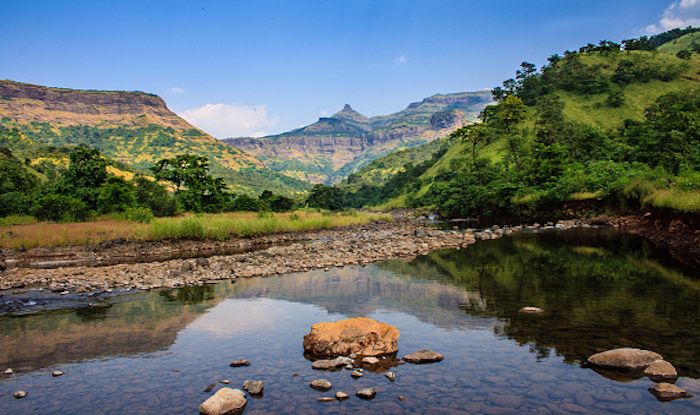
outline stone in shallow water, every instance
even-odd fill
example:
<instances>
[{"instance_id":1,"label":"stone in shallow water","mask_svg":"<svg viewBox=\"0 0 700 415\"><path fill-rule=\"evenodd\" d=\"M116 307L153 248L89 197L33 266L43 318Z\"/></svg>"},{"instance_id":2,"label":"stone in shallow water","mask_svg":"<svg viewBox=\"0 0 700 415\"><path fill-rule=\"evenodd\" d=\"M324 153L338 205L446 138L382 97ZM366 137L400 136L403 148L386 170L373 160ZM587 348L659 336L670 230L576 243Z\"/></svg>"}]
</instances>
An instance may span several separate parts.
<instances>
[{"instance_id":1,"label":"stone in shallow water","mask_svg":"<svg viewBox=\"0 0 700 415\"><path fill-rule=\"evenodd\" d=\"M211 392L216 386L216 384L212 384L214 383L210 384L202 391L205 392Z\"/></svg>"},{"instance_id":2,"label":"stone in shallow water","mask_svg":"<svg viewBox=\"0 0 700 415\"><path fill-rule=\"evenodd\" d=\"M396 377L396 373L390 371L390 372L385 373L385 377L387 377L391 382L395 381Z\"/></svg>"},{"instance_id":3,"label":"stone in shallow water","mask_svg":"<svg viewBox=\"0 0 700 415\"><path fill-rule=\"evenodd\" d=\"M359 398L368 400L372 399L376 396L376 392L375 388L364 388L357 391L356 394Z\"/></svg>"},{"instance_id":4,"label":"stone in shallow water","mask_svg":"<svg viewBox=\"0 0 700 415\"><path fill-rule=\"evenodd\" d=\"M363 376L363 372L359 370L354 370L351 372L351 376L354 378L358 378Z\"/></svg>"},{"instance_id":5,"label":"stone in shallow water","mask_svg":"<svg viewBox=\"0 0 700 415\"><path fill-rule=\"evenodd\" d=\"M404 360L411 363L417 364L438 362L443 360L444 356L440 354L433 351L427 349L423 349L411 354L404 356Z\"/></svg>"},{"instance_id":6,"label":"stone in shallow water","mask_svg":"<svg viewBox=\"0 0 700 415\"><path fill-rule=\"evenodd\" d=\"M677 377L677 372L674 366L670 363L666 361L662 360L657 360L653 362L645 369L644 374L653 380L675 380Z\"/></svg>"},{"instance_id":7,"label":"stone in shallow water","mask_svg":"<svg viewBox=\"0 0 700 415\"><path fill-rule=\"evenodd\" d=\"M689 397L686 391L670 383L662 382L663 383L658 383L648 389L659 401L668 401L680 398Z\"/></svg>"},{"instance_id":8,"label":"stone in shallow water","mask_svg":"<svg viewBox=\"0 0 700 415\"><path fill-rule=\"evenodd\" d=\"M326 391L332 388L332 383L326 379L317 379L310 382L310 387L317 390Z\"/></svg>"},{"instance_id":9,"label":"stone in shallow water","mask_svg":"<svg viewBox=\"0 0 700 415\"><path fill-rule=\"evenodd\" d=\"M243 388L248 391L251 395L260 395L263 393L264 387L264 382L261 380L246 380L243 385Z\"/></svg>"},{"instance_id":10,"label":"stone in shallow water","mask_svg":"<svg viewBox=\"0 0 700 415\"><path fill-rule=\"evenodd\" d=\"M247 403L244 393L238 389L233 389L226 387L219 390L200 405L199 410L200 414L205 415L222 415L237 414L241 413Z\"/></svg>"},{"instance_id":11,"label":"stone in shallow water","mask_svg":"<svg viewBox=\"0 0 700 415\"><path fill-rule=\"evenodd\" d=\"M27 396L28 394L28 392L21 390L17 390L13 395L15 399L21 399Z\"/></svg>"},{"instance_id":12,"label":"stone in shallow water","mask_svg":"<svg viewBox=\"0 0 700 415\"><path fill-rule=\"evenodd\" d=\"M622 370L640 370L645 368L655 361L664 359L661 355L652 351L633 348L618 348L594 354L587 359L588 363L594 366Z\"/></svg>"},{"instance_id":13,"label":"stone in shallow water","mask_svg":"<svg viewBox=\"0 0 700 415\"><path fill-rule=\"evenodd\" d=\"M538 307L530 306L526 306L519 309L519 313L528 314L539 314L544 312L544 310Z\"/></svg>"},{"instance_id":14,"label":"stone in shallow water","mask_svg":"<svg viewBox=\"0 0 700 415\"><path fill-rule=\"evenodd\" d=\"M339 400L345 400L349 398L349 395L346 393L341 391L337 391L335 395L336 399Z\"/></svg>"},{"instance_id":15,"label":"stone in shallow water","mask_svg":"<svg viewBox=\"0 0 700 415\"><path fill-rule=\"evenodd\" d=\"M233 367L239 367L246 366L250 366L251 362L246 359L238 359L231 362L230 361L230 366Z\"/></svg>"},{"instance_id":16,"label":"stone in shallow water","mask_svg":"<svg viewBox=\"0 0 700 415\"><path fill-rule=\"evenodd\" d=\"M331 402L336 400L335 398L331 397L321 397L317 399L320 402Z\"/></svg>"},{"instance_id":17,"label":"stone in shallow water","mask_svg":"<svg viewBox=\"0 0 700 415\"><path fill-rule=\"evenodd\" d=\"M12 375L14 372L15 371L11 368L7 368L4 372L4 374L8 375Z\"/></svg>"},{"instance_id":18,"label":"stone in shallow water","mask_svg":"<svg viewBox=\"0 0 700 415\"><path fill-rule=\"evenodd\" d=\"M398 349L399 330L395 327L369 318L360 317L331 322L323 322L312 325L310 333L304 336L303 346L305 351L313 355L326 357L343 356L354 354L358 356L376 356L396 353Z\"/></svg>"},{"instance_id":19,"label":"stone in shallow water","mask_svg":"<svg viewBox=\"0 0 700 415\"><path fill-rule=\"evenodd\" d=\"M52 376L54 377L58 377L63 375L65 373L60 370L56 370L52 372Z\"/></svg>"},{"instance_id":20,"label":"stone in shallow water","mask_svg":"<svg viewBox=\"0 0 700 415\"><path fill-rule=\"evenodd\" d=\"M361 362L366 364L373 365L379 363L380 360L378 358L371 356L367 356L369 357L364 357L361 361Z\"/></svg>"},{"instance_id":21,"label":"stone in shallow water","mask_svg":"<svg viewBox=\"0 0 700 415\"><path fill-rule=\"evenodd\" d=\"M327 370L336 368L340 366L352 365L354 361L350 357L340 356L334 359L323 359L312 362L312 368L322 370Z\"/></svg>"}]
</instances>

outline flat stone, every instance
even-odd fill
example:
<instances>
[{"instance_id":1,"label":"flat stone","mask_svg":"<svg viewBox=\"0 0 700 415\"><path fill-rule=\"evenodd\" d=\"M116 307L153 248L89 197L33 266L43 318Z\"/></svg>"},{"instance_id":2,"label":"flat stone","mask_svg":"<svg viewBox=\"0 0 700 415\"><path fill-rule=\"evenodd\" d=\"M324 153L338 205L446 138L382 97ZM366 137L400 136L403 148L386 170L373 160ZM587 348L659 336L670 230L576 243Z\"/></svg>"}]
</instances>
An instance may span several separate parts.
<instances>
[{"instance_id":1,"label":"flat stone","mask_svg":"<svg viewBox=\"0 0 700 415\"><path fill-rule=\"evenodd\" d=\"M588 363L594 366L599 367L621 370L639 370L644 369L656 360L661 360L664 358L659 354L652 351L633 348L619 348L598 353L591 356L587 359Z\"/></svg>"},{"instance_id":2,"label":"flat stone","mask_svg":"<svg viewBox=\"0 0 700 415\"><path fill-rule=\"evenodd\" d=\"M56 370L52 372L52 376L54 377L58 377L63 375L64 373L64 372L60 370Z\"/></svg>"},{"instance_id":3,"label":"flat stone","mask_svg":"<svg viewBox=\"0 0 700 415\"><path fill-rule=\"evenodd\" d=\"M340 401L345 400L349 398L349 395L346 393L341 391L337 391L335 395L335 398Z\"/></svg>"},{"instance_id":4,"label":"flat stone","mask_svg":"<svg viewBox=\"0 0 700 415\"><path fill-rule=\"evenodd\" d=\"M206 386L203 392L211 392L216 386L217 385L213 383Z\"/></svg>"},{"instance_id":5,"label":"flat stone","mask_svg":"<svg viewBox=\"0 0 700 415\"><path fill-rule=\"evenodd\" d=\"M310 333L304 336L303 346L305 351L313 355L323 357L346 356L353 354L357 356L377 356L396 353L398 349L399 330L395 327L366 317L359 317L332 322L323 322L312 325Z\"/></svg>"},{"instance_id":6,"label":"flat stone","mask_svg":"<svg viewBox=\"0 0 700 415\"><path fill-rule=\"evenodd\" d=\"M358 370L354 370L351 372L351 376L354 378L358 378L363 376L363 372Z\"/></svg>"},{"instance_id":7,"label":"flat stone","mask_svg":"<svg viewBox=\"0 0 700 415\"><path fill-rule=\"evenodd\" d=\"M14 372L15 371L11 368L7 368L4 372L5 375L12 375Z\"/></svg>"},{"instance_id":8,"label":"flat stone","mask_svg":"<svg viewBox=\"0 0 700 415\"><path fill-rule=\"evenodd\" d=\"M205 415L223 415L238 414L242 412L247 403L244 393L239 389L233 389L226 387L219 390L200 405L199 410L200 414Z\"/></svg>"},{"instance_id":9,"label":"flat stone","mask_svg":"<svg viewBox=\"0 0 700 415\"><path fill-rule=\"evenodd\" d=\"M438 362L443 360L444 356L440 354L427 349L423 349L411 354L404 356L404 360L411 363L418 364Z\"/></svg>"},{"instance_id":10,"label":"flat stone","mask_svg":"<svg viewBox=\"0 0 700 415\"><path fill-rule=\"evenodd\" d=\"M644 370L644 374L653 380L675 380L678 376L676 368L670 363L666 361L662 360L655 360Z\"/></svg>"},{"instance_id":11,"label":"flat stone","mask_svg":"<svg viewBox=\"0 0 700 415\"><path fill-rule=\"evenodd\" d=\"M229 384L232 382L228 379L223 379L219 381L221 382L219 383L225 384Z\"/></svg>"},{"instance_id":12,"label":"flat stone","mask_svg":"<svg viewBox=\"0 0 700 415\"><path fill-rule=\"evenodd\" d=\"M518 313L529 314L539 314L544 312L544 310L538 307L530 306L526 306L519 309Z\"/></svg>"},{"instance_id":13,"label":"flat stone","mask_svg":"<svg viewBox=\"0 0 700 415\"><path fill-rule=\"evenodd\" d=\"M332 402L336 400L335 398L331 397L319 397L317 400L320 402Z\"/></svg>"},{"instance_id":14,"label":"flat stone","mask_svg":"<svg viewBox=\"0 0 700 415\"><path fill-rule=\"evenodd\" d=\"M396 373L390 371L390 372L385 373L385 377L391 381L395 381L396 377Z\"/></svg>"},{"instance_id":15,"label":"flat stone","mask_svg":"<svg viewBox=\"0 0 700 415\"><path fill-rule=\"evenodd\" d=\"M14 392L13 397L16 399L21 399L27 396L28 394L28 392L21 390L17 390L19 391Z\"/></svg>"},{"instance_id":16,"label":"flat stone","mask_svg":"<svg viewBox=\"0 0 700 415\"><path fill-rule=\"evenodd\" d=\"M334 369L341 366L351 365L355 362L350 357L340 356L334 359L322 359L312 362L312 368L320 370L325 370Z\"/></svg>"},{"instance_id":17,"label":"flat stone","mask_svg":"<svg viewBox=\"0 0 700 415\"><path fill-rule=\"evenodd\" d=\"M264 387L264 382L261 380L245 380L242 387L252 395L260 395L263 393Z\"/></svg>"},{"instance_id":18,"label":"flat stone","mask_svg":"<svg viewBox=\"0 0 700 415\"><path fill-rule=\"evenodd\" d=\"M356 392L356 396L357 396L362 399L369 400L373 399L376 395L376 391L375 388L364 388L362 389L361 389Z\"/></svg>"},{"instance_id":19,"label":"flat stone","mask_svg":"<svg viewBox=\"0 0 700 415\"><path fill-rule=\"evenodd\" d=\"M232 367L236 367L249 366L251 365L250 361L246 359L238 359L230 362L230 366Z\"/></svg>"},{"instance_id":20,"label":"flat stone","mask_svg":"<svg viewBox=\"0 0 700 415\"><path fill-rule=\"evenodd\" d=\"M378 363L381 361L377 358L372 356L367 356L369 357L364 357L361 361L361 362L366 364L373 365Z\"/></svg>"},{"instance_id":21,"label":"flat stone","mask_svg":"<svg viewBox=\"0 0 700 415\"><path fill-rule=\"evenodd\" d=\"M314 389L322 391L326 391L332 388L332 383L326 379L317 379L310 382L309 386Z\"/></svg>"},{"instance_id":22,"label":"flat stone","mask_svg":"<svg viewBox=\"0 0 700 415\"><path fill-rule=\"evenodd\" d=\"M653 386L649 388L649 392L653 394L659 401L668 401L680 398L689 397L686 391L673 384L662 382L663 383L658 383Z\"/></svg>"}]
</instances>

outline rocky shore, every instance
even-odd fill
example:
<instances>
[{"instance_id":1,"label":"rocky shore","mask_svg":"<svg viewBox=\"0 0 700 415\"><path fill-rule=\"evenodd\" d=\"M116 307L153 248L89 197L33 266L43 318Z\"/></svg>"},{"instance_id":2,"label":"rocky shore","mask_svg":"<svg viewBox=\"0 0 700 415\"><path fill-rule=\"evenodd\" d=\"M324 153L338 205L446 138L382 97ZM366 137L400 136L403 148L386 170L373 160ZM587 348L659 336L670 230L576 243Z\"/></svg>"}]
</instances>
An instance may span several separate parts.
<instances>
[{"instance_id":1,"label":"rocky shore","mask_svg":"<svg viewBox=\"0 0 700 415\"><path fill-rule=\"evenodd\" d=\"M189 241L162 243L121 243L92 247L63 248L52 250L40 249L23 252L4 252L7 269L0 274L0 290L12 288L43 287L55 292L66 293L116 289L140 289L171 288L215 282L222 280L299 272L313 269L369 263L394 258L409 259L436 249L464 247L476 241L471 233L438 230L421 226L410 219L398 218L390 223L373 223L366 226L292 234L275 235L256 238L237 238L223 242ZM158 260L159 256L171 258L179 254L187 259ZM119 258L127 258L121 263L109 264Z\"/></svg>"}]
</instances>

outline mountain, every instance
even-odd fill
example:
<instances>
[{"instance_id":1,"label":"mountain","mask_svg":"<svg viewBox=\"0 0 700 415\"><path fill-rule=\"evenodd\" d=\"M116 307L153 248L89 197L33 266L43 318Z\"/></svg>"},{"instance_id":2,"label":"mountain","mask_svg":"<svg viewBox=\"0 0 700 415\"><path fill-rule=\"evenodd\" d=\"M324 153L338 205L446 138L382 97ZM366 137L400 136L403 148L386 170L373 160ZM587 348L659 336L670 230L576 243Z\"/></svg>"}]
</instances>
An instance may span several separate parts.
<instances>
[{"instance_id":1,"label":"mountain","mask_svg":"<svg viewBox=\"0 0 700 415\"><path fill-rule=\"evenodd\" d=\"M623 42L626 48L611 42L587 45L576 51L567 51L563 56L553 55L542 71L524 64L517 73L518 78L504 83L500 103L488 107L483 122L462 132L448 144L447 151L436 153L433 146L416 147L399 157L393 154L376 160L341 183L340 188L353 193L351 199L358 206L369 204L385 207L429 206L449 216L476 217L484 216L532 217L535 211L553 213L554 209L572 203L604 206L614 211L621 201L626 208L643 205L685 212L700 212L700 146L697 138L700 113L700 58L697 28ZM420 167L406 170L402 165L407 160ZM418 154L436 154L433 158L416 158Z\"/></svg>"},{"instance_id":2,"label":"mountain","mask_svg":"<svg viewBox=\"0 0 700 415\"><path fill-rule=\"evenodd\" d=\"M477 114L493 100L489 91L438 94L412 104L402 111L389 115L368 118L347 105L340 111L330 117L323 117L311 125L277 135L259 138L231 138L223 141L240 148L257 157L269 168L288 176L315 182L333 183L356 171L373 160L397 150L417 146L445 136L462 125L475 121Z\"/></svg>"},{"instance_id":3,"label":"mountain","mask_svg":"<svg viewBox=\"0 0 700 415\"><path fill-rule=\"evenodd\" d=\"M233 146L226 145L204 132L194 127L168 109L163 99L155 95L141 92L82 90L49 87L4 80L0 82L0 144L34 161L34 156L46 153L46 148L83 144L89 145L98 149L109 158L125 164L137 171L145 171L159 159L187 153L205 156L210 160L213 174L224 178L234 190L246 192L259 192L266 189L287 194L304 189L306 184L271 171L254 157Z\"/></svg>"}]
</instances>

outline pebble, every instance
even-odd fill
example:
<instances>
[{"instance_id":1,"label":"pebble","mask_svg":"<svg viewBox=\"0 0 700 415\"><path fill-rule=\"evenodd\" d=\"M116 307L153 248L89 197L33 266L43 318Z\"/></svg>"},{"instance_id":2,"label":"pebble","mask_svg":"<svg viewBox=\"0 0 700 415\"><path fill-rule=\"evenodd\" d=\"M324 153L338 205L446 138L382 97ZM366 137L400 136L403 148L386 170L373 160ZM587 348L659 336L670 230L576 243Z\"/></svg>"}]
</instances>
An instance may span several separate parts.
<instances>
[{"instance_id":1,"label":"pebble","mask_svg":"<svg viewBox=\"0 0 700 415\"><path fill-rule=\"evenodd\" d=\"M519 309L518 313L529 314L539 314L544 312L544 310L538 307L530 306L526 306Z\"/></svg>"},{"instance_id":2,"label":"pebble","mask_svg":"<svg viewBox=\"0 0 700 415\"><path fill-rule=\"evenodd\" d=\"M13 395L15 399L21 399L27 396L28 394L28 392L21 390L15 391Z\"/></svg>"},{"instance_id":3,"label":"pebble","mask_svg":"<svg viewBox=\"0 0 700 415\"><path fill-rule=\"evenodd\" d=\"M398 400L403 402L404 401L408 399L405 396L401 395L400 394L397 398Z\"/></svg>"},{"instance_id":4,"label":"pebble","mask_svg":"<svg viewBox=\"0 0 700 415\"><path fill-rule=\"evenodd\" d=\"M332 383L326 379L317 379L310 382L309 386L314 389L322 391L326 391L331 389L332 387Z\"/></svg>"},{"instance_id":5,"label":"pebble","mask_svg":"<svg viewBox=\"0 0 700 415\"><path fill-rule=\"evenodd\" d=\"M357 370L353 370L351 374L352 377L354 378L358 378L363 376L363 373L361 371Z\"/></svg>"},{"instance_id":6,"label":"pebble","mask_svg":"<svg viewBox=\"0 0 700 415\"><path fill-rule=\"evenodd\" d=\"M369 356L371 357L365 357L360 361L363 363L371 365L374 365L380 362L380 361L378 358Z\"/></svg>"},{"instance_id":7,"label":"pebble","mask_svg":"<svg viewBox=\"0 0 700 415\"><path fill-rule=\"evenodd\" d=\"M54 377L58 377L63 375L64 373L64 372L60 370L56 370L52 372L52 376Z\"/></svg>"},{"instance_id":8,"label":"pebble","mask_svg":"<svg viewBox=\"0 0 700 415\"><path fill-rule=\"evenodd\" d=\"M221 382L219 383L225 384L229 384L232 382L228 379L223 379L219 381Z\"/></svg>"},{"instance_id":9,"label":"pebble","mask_svg":"<svg viewBox=\"0 0 700 415\"><path fill-rule=\"evenodd\" d=\"M372 399L376 396L376 392L375 388L364 388L357 391L356 394L359 398L368 400Z\"/></svg>"},{"instance_id":10,"label":"pebble","mask_svg":"<svg viewBox=\"0 0 700 415\"><path fill-rule=\"evenodd\" d=\"M251 364L249 360L245 359L239 359L232 361L230 364L231 367L235 367L250 366Z\"/></svg>"},{"instance_id":11,"label":"pebble","mask_svg":"<svg viewBox=\"0 0 700 415\"><path fill-rule=\"evenodd\" d=\"M319 397L317 400L320 402L331 402L336 400L335 398L331 397Z\"/></svg>"},{"instance_id":12,"label":"pebble","mask_svg":"<svg viewBox=\"0 0 700 415\"><path fill-rule=\"evenodd\" d=\"M391 371L386 373L385 372L385 377L391 381L395 381L396 377L396 373Z\"/></svg>"},{"instance_id":13,"label":"pebble","mask_svg":"<svg viewBox=\"0 0 700 415\"><path fill-rule=\"evenodd\" d=\"M252 395L260 395L263 393L264 387L264 382L261 380L246 380L243 384L243 388L247 391Z\"/></svg>"},{"instance_id":14,"label":"pebble","mask_svg":"<svg viewBox=\"0 0 700 415\"><path fill-rule=\"evenodd\" d=\"M346 393L341 391L337 391L335 395L335 398L340 401L345 400L349 398L349 395Z\"/></svg>"},{"instance_id":15,"label":"pebble","mask_svg":"<svg viewBox=\"0 0 700 415\"><path fill-rule=\"evenodd\" d=\"M216 384L212 384L214 383L210 384L202 391L207 393L212 391L216 386Z\"/></svg>"},{"instance_id":16,"label":"pebble","mask_svg":"<svg viewBox=\"0 0 700 415\"><path fill-rule=\"evenodd\" d=\"M5 375L12 375L14 372L15 371L11 368L7 368L4 372Z\"/></svg>"}]
</instances>

